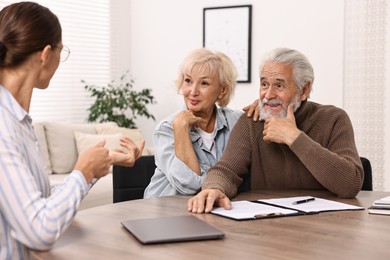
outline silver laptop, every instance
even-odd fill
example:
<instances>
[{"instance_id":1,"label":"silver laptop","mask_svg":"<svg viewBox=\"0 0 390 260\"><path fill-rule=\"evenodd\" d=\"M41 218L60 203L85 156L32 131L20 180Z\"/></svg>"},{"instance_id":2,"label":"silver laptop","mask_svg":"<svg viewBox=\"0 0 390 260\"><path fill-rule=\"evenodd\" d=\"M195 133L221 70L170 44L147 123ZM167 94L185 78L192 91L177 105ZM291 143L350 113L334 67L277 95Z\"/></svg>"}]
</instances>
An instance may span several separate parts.
<instances>
[{"instance_id":1,"label":"silver laptop","mask_svg":"<svg viewBox=\"0 0 390 260\"><path fill-rule=\"evenodd\" d=\"M173 242L179 242L199 240L219 239L224 237L224 233L194 216L188 215L184 216L164 217L158 218L146 219L126 220L121 222L123 226L143 244L149 244Z\"/></svg>"}]
</instances>

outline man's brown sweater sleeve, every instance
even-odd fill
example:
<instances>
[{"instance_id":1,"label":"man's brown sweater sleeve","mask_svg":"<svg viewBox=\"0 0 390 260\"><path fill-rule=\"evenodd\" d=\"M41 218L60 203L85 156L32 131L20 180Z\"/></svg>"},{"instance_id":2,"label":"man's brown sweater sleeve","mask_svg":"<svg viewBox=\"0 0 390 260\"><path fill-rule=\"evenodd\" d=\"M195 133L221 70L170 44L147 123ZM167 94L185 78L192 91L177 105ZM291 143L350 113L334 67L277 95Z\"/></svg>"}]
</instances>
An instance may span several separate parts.
<instances>
[{"instance_id":1,"label":"man's brown sweater sleeve","mask_svg":"<svg viewBox=\"0 0 390 260\"><path fill-rule=\"evenodd\" d=\"M251 162L252 147L250 133L248 126L248 120L252 120L247 118L246 114L243 114L238 121L233 129L226 148L220 161L209 170L203 184L202 189L208 189L213 188L220 189L224 194L230 198L237 196L237 189L242 182L242 176L248 173Z\"/></svg>"}]
</instances>

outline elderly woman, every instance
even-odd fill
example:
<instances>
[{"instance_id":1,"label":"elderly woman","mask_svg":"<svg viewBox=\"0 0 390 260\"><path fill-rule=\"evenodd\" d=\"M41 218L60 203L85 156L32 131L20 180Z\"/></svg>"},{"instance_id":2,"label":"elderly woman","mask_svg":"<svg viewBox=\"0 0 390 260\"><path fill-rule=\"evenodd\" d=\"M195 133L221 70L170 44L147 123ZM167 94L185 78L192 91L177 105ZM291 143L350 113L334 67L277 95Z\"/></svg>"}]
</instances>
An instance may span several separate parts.
<instances>
[{"instance_id":1,"label":"elderly woman","mask_svg":"<svg viewBox=\"0 0 390 260\"><path fill-rule=\"evenodd\" d=\"M184 96L185 109L174 114L161 121L157 126L154 132L153 138L155 150L155 161L157 167L149 185L144 192L144 198L186 194L196 194L200 189L203 181L209 168L219 160L225 148L233 127L242 113L241 111L234 111L226 107L234 93L237 75L236 69L230 58L221 52L213 52L204 48L193 50L184 60L180 67L176 84L178 91ZM256 108L257 101L249 107L245 108L250 116Z\"/></svg>"}]
</instances>

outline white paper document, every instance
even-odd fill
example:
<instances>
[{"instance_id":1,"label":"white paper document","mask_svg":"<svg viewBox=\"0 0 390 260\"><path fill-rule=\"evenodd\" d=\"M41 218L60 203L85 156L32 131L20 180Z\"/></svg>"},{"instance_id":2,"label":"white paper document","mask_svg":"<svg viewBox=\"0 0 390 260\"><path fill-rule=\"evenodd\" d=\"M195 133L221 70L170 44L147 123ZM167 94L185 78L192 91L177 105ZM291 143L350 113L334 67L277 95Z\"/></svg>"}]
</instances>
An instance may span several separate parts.
<instances>
[{"instance_id":1,"label":"white paper document","mask_svg":"<svg viewBox=\"0 0 390 260\"><path fill-rule=\"evenodd\" d=\"M264 204L256 203L248 201L233 201L231 210L226 210L222 207L218 207L213 209L211 213L235 219L243 220L244 219L251 219L264 218L276 216L291 215L298 214L298 211L294 210L286 209L281 208Z\"/></svg>"},{"instance_id":2,"label":"white paper document","mask_svg":"<svg viewBox=\"0 0 390 260\"><path fill-rule=\"evenodd\" d=\"M390 196L389 196L382 198L374 201L373 206L373 208L389 208L390 210Z\"/></svg>"},{"instance_id":3,"label":"white paper document","mask_svg":"<svg viewBox=\"0 0 390 260\"><path fill-rule=\"evenodd\" d=\"M390 196L388 196L377 200L375 200L371 207L368 208L369 213L372 214L386 215L390 215Z\"/></svg>"},{"instance_id":4,"label":"white paper document","mask_svg":"<svg viewBox=\"0 0 390 260\"><path fill-rule=\"evenodd\" d=\"M259 200L259 201L268 203L274 205L291 208L308 213L320 212L329 211L352 210L360 210L365 208L356 206L325 199L308 196L302 196L300 197L293 197L285 198L271 199ZM300 201L308 201L298 204L295 203Z\"/></svg>"},{"instance_id":5,"label":"white paper document","mask_svg":"<svg viewBox=\"0 0 390 260\"><path fill-rule=\"evenodd\" d=\"M255 201L236 201L232 202L232 207L229 211L221 207L217 207L212 210L211 213L234 219L239 220L266 218L310 214L328 211L355 210L361 210L365 208L357 206L309 196L300 196L298 197L293 197L273 199L263 199Z\"/></svg>"}]
</instances>

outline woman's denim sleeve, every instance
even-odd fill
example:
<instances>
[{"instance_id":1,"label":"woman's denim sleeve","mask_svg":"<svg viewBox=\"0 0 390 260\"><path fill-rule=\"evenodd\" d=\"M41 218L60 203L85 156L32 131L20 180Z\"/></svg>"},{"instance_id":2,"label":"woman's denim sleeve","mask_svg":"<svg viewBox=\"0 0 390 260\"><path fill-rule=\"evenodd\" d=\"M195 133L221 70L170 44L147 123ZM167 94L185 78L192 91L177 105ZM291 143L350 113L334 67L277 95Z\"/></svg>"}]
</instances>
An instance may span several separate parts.
<instances>
[{"instance_id":1,"label":"woman's denim sleeve","mask_svg":"<svg viewBox=\"0 0 390 260\"><path fill-rule=\"evenodd\" d=\"M155 150L155 159L157 168L155 174L156 175L161 175L154 178L167 178L170 187L163 187L166 193L171 189L177 190L177 194L195 194L200 190L205 176L205 172L202 168L201 176L199 176L184 163L179 159L175 155L174 139L173 130L171 126L167 124L163 124L160 128L155 131L153 138ZM153 186L152 182L150 186Z\"/></svg>"}]
</instances>

